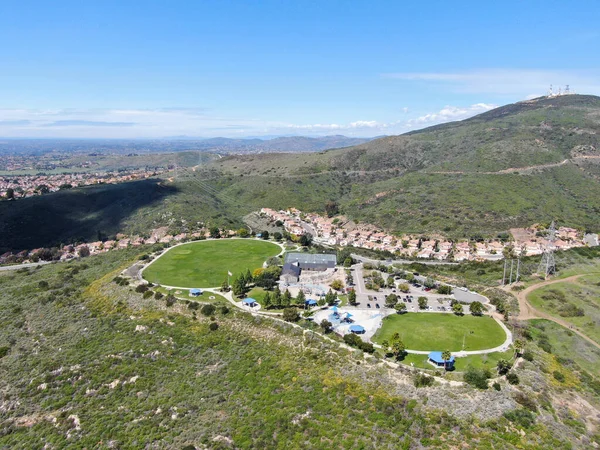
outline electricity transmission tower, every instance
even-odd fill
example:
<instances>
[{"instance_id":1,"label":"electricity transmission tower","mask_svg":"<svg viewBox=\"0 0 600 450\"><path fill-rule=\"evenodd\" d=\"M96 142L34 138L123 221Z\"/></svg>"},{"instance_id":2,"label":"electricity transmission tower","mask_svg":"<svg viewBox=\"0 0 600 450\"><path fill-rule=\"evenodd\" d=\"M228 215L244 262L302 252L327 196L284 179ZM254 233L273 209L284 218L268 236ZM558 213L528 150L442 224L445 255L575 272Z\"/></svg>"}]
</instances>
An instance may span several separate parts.
<instances>
[{"instance_id":1,"label":"electricity transmission tower","mask_svg":"<svg viewBox=\"0 0 600 450\"><path fill-rule=\"evenodd\" d=\"M555 225L554 221L553 221L548 231L547 242L545 246L543 251L542 256L538 270L538 274L542 275L542 273L546 279L550 274L553 274L556 270L556 265L554 256L556 233Z\"/></svg>"}]
</instances>

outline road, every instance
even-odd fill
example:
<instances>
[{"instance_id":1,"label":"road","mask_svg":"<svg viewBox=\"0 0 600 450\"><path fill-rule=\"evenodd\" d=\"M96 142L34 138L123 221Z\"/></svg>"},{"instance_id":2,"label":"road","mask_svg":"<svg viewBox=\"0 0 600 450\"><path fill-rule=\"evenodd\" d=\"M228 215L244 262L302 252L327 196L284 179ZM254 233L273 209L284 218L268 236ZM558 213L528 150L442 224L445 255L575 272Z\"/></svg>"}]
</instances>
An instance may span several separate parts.
<instances>
[{"instance_id":1,"label":"road","mask_svg":"<svg viewBox=\"0 0 600 450\"><path fill-rule=\"evenodd\" d=\"M573 325L563 319L555 317L545 312L538 310L531 305L527 299L528 295L535 290L542 287L558 283L574 281L583 276L588 274L582 274L560 279L556 279L544 281L530 286L516 294L519 304L520 313L517 319L522 321L538 318L545 319L556 323L564 327L577 334L585 340L600 350L600 344L589 337L579 330ZM504 290L508 290L507 286Z\"/></svg>"},{"instance_id":2,"label":"road","mask_svg":"<svg viewBox=\"0 0 600 450\"><path fill-rule=\"evenodd\" d=\"M40 266L48 264L50 264L54 261L40 261L42 262L32 263L20 264L5 266L0 266L0 271L5 271L16 270L24 268L27 268Z\"/></svg>"}]
</instances>

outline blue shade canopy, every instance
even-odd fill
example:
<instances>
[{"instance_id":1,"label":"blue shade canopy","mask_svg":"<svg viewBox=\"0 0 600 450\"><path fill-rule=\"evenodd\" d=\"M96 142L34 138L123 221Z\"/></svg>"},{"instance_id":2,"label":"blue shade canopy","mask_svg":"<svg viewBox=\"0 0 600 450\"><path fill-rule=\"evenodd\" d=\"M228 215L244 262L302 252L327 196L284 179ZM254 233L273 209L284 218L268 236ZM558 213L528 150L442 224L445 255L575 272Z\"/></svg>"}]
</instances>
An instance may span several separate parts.
<instances>
[{"instance_id":1,"label":"blue shade canopy","mask_svg":"<svg viewBox=\"0 0 600 450\"><path fill-rule=\"evenodd\" d=\"M242 300L242 303L248 305L256 304L257 303L255 299L251 298L246 298Z\"/></svg>"},{"instance_id":2,"label":"blue shade canopy","mask_svg":"<svg viewBox=\"0 0 600 450\"><path fill-rule=\"evenodd\" d=\"M357 333L361 333L365 332L365 328L359 325L351 325L349 329L350 329L351 332Z\"/></svg>"}]
</instances>

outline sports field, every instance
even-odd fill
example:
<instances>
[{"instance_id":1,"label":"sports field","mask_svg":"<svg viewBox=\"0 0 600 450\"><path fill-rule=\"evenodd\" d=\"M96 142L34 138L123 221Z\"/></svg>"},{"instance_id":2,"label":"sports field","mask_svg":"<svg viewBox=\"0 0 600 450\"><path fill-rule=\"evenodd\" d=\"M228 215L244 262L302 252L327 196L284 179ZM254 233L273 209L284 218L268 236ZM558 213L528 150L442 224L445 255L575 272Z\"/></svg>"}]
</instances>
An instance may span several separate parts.
<instances>
[{"instance_id":1,"label":"sports field","mask_svg":"<svg viewBox=\"0 0 600 450\"><path fill-rule=\"evenodd\" d=\"M281 249L278 245L269 242L250 239L224 239L216 240L198 241L175 247L169 250L145 269L142 276L150 282L169 286L196 288L218 287L226 280L228 271L233 274L232 279L247 269L251 271L262 266L265 260L280 253Z\"/></svg>"},{"instance_id":2,"label":"sports field","mask_svg":"<svg viewBox=\"0 0 600 450\"><path fill-rule=\"evenodd\" d=\"M395 314L385 317L381 327L373 337L374 342L380 343L384 340L389 340L394 333L398 332L406 346L409 350L440 351L449 350L455 352L463 350L463 337L465 342L464 350L469 351L493 348L502 344L506 339L506 335L503 329L489 316L475 317L470 315L458 316L453 314L431 313L408 313L406 314Z\"/></svg>"}]
</instances>

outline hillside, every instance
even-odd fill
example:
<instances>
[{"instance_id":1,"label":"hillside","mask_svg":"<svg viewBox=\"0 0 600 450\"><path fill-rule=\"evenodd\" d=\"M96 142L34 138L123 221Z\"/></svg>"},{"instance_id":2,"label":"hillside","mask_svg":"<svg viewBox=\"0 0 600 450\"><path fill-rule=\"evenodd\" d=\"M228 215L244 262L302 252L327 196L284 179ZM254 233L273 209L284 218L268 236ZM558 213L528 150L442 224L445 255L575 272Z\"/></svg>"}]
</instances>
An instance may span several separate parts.
<instances>
[{"instance_id":1,"label":"hillside","mask_svg":"<svg viewBox=\"0 0 600 450\"><path fill-rule=\"evenodd\" d=\"M467 437L472 448L569 449L592 448L600 442L596 427L599 385L592 375L570 357L575 349L593 360L585 365L597 364L598 357L567 331L542 322L526 326L528 355L516 370L521 384L513 386L500 378L499 390L447 384L448 379L461 380L461 374L451 373L430 387L416 388L411 370L386 366L379 357L367 358L308 331L314 324L304 320L297 326L241 312L230 305L224 310L219 306L210 318L179 303L167 307L165 299L145 298L128 286L119 286L111 280L149 248L114 251L85 259L13 272L0 272L0 321L0 448L241 448L321 449L340 448L410 449L415 448L455 449L464 446ZM565 377L560 384L551 373L558 368Z\"/></svg>"},{"instance_id":2,"label":"hillside","mask_svg":"<svg viewBox=\"0 0 600 450\"><path fill-rule=\"evenodd\" d=\"M0 251L26 249L69 242L76 238L95 239L98 230L110 235L120 231L143 234L158 226L169 225L180 219L230 227L241 226L243 216L262 207L284 208L296 207L302 210L323 212L326 201L336 200L342 213L356 220L376 224L396 232L429 233L439 232L452 237L488 236L516 227L555 220L560 224L598 231L600 220L600 97L571 95L552 98L543 98L501 107L463 121L440 125L399 136L386 137L353 147L314 153L282 153L227 156L195 168L179 170L177 179L82 189L12 202L0 202ZM40 220L44 220L44 227L35 234Z\"/></svg>"},{"instance_id":3,"label":"hillside","mask_svg":"<svg viewBox=\"0 0 600 450\"><path fill-rule=\"evenodd\" d=\"M323 210L321 200L326 197L339 202L343 214L404 232L444 232L459 236L481 233L487 234L551 219L573 226L596 229L600 213L600 141L600 97L573 95L538 99L505 106L463 121L431 127L404 135L383 138L351 148L306 155L267 155L228 157L209 165L222 177L227 177L228 183L225 193L237 196L243 204L257 204L255 198L262 198L267 206L283 207L301 205L308 209ZM277 193L271 200L270 186L276 187Z\"/></svg>"}]
</instances>

